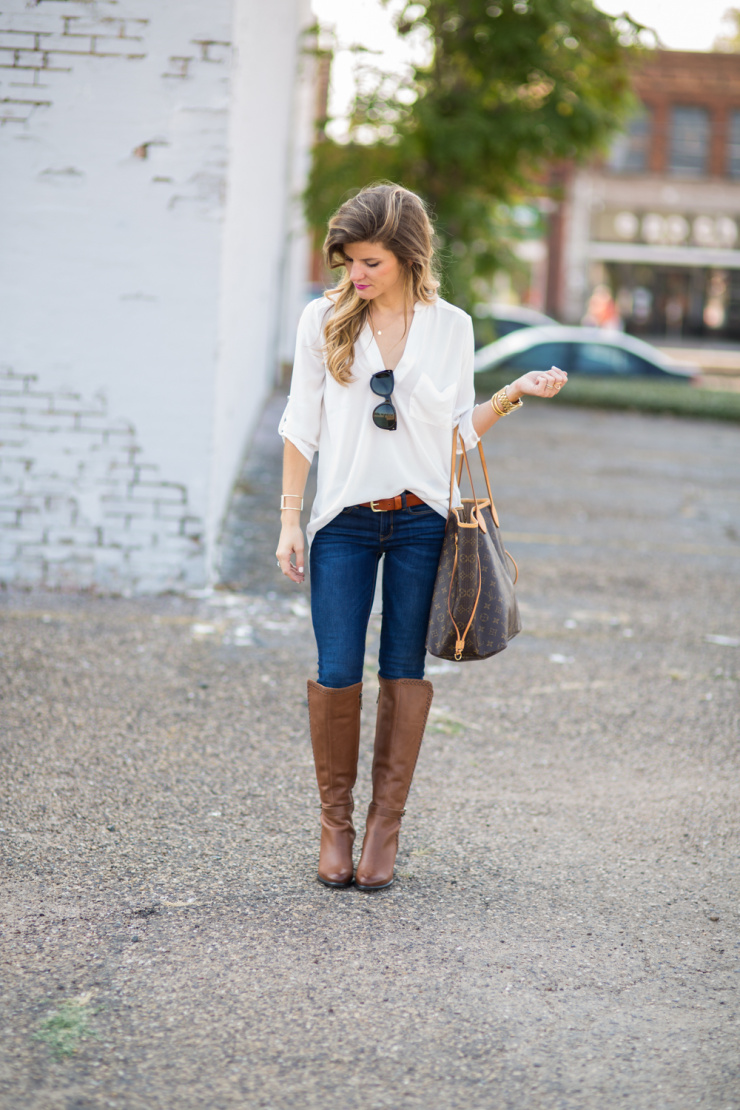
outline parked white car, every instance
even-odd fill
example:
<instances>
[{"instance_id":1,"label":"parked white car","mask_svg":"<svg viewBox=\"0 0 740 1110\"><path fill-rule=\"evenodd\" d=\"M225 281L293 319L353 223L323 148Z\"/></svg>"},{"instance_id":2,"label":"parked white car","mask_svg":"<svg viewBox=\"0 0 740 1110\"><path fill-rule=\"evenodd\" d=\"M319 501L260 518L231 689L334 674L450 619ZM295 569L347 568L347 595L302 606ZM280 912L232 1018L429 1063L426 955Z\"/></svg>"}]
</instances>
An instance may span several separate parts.
<instances>
[{"instance_id":1,"label":"parked white car","mask_svg":"<svg viewBox=\"0 0 740 1110\"><path fill-rule=\"evenodd\" d=\"M552 325L523 328L514 332L478 350L475 355L474 372L479 373L494 370L510 371L519 374L534 370L546 370L554 365L570 374L604 377L619 376L646 376L690 383L697 379L702 371L696 366L677 362L646 342L621 332L584 327Z\"/></svg>"}]
</instances>

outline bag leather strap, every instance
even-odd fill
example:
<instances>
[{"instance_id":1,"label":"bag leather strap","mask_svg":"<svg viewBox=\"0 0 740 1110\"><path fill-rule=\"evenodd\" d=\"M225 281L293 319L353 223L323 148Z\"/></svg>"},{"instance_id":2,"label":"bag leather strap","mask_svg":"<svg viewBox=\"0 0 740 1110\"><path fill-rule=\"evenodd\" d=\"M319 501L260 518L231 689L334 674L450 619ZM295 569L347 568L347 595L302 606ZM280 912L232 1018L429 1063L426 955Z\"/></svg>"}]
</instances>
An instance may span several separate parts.
<instances>
[{"instance_id":1,"label":"bag leather strap","mask_svg":"<svg viewBox=\"0 0 740 1110\"><path fill-rule=\"evenodd\" d=\"M454 429L453 436L449 503L448 511L452 511L452 503L454 488L456 466L457 444L459 432L459 426ZM460 469L458 477L458 487L462 476L463 464L466 467L476 506L476 512L478 509L478 500L475 494L473 481L466 449L461 435L460 438L461 456L460 465ZM482 452L482 445L480 439L478 444L484 463L484 469L487 477L487 470L485 470L485 461Z\"/></svg>"},{"instance_id":2,"label":"bag leather strap","mask_svg":"<svg viewBox=\"0 0 740 1110\"><path fill-rule=\"evenodd\" d=\"M492 516L495 526L500 527L497 513L493 499L488 471L482 442L479 438L478 448ZM451 513L456 473L457 443L459 432L459 425L453 430L450 486L448 511ZM466 467L476 507L476 516L479 510L479 503L475 493L473 482L466 449L462 436L460 436L461 457L459 471L457 475L458 487L462 477L463 464Z\"/></svg>"}]
</instances>

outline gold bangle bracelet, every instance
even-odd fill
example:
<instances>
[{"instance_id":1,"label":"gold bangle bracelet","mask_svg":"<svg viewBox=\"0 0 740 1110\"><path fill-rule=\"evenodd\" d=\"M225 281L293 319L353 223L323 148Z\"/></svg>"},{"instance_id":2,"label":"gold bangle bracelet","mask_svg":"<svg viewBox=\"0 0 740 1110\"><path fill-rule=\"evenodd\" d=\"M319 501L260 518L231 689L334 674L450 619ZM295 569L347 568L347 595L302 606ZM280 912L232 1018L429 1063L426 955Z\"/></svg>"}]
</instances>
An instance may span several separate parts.
<instances>
[{"instance_id":1,"label":"gold bangle bracelet","mask_svg":"<svg viewBox=\"0 0 740 1110\"><path fill-rule=\"evenodd\" d=\"M281 497L280 511L292 510L293 511L302 511L304 503L301 495L282 494ZM300 506L290 506L286 504L286 499L300 499Z\"/></svg>"},{"instance_id":2,"label":"gold bangle bracelet","mask_svg":"<svg viewBox=\"0 0 740 1110\"><path fill-rule=\"evenodd\" d=\"M508 414L516 408L522 407L523 403L521 398L516 402L510 401L506 392L506 387L505 387L491 398L490 402L493 410L498 416L504 416Z\"/></svg>"}]
</instances>

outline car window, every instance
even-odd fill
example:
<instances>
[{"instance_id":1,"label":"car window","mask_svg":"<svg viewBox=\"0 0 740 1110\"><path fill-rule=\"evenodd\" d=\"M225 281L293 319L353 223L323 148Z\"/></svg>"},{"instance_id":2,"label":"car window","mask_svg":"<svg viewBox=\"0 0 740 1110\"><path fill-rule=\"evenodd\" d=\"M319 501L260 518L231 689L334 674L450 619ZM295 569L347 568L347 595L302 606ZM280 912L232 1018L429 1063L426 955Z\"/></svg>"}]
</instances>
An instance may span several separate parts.
<instances>
[{"instance_id":1,"label":"car window","mask_svg":"<svg viewBox=\"0 0 740 1110\"><path fill-rule=\"evenodd\" d=\"M549 370L554 365L567 372L569 360L567 354L565 343L552 342L546 343L542 342L509 357L501 364L501 368L507 370L515 370L521 373Z\"/></svg>"},{"instance_id":2,"label":"car window","mask_svg":"<svg viewBox=\"0 0 740 1110\"><path fill-rule=\"evenodd\" d=\"M498 337L500 338L513 332L529 326L519 321L509 319L494 318L494 324Z\"/></svg>"},{"instance_id":3,"label":"car window","mask_svg":"<svg viewBox=\"0 0 740 1110\"><path fill-rule=\"evenodd\" d=\"M622 348L600 343L580 343L576 345L574 370L578 373L603 376L616 375L631 375L643 372L639 365L640 360Z\"/></svg>"},{"instance_id":4,"label":"car window","mask_svg":"<svg viewBox=\"0 0 740 1110\"><path fill-rule=\"evenodd\" d=\"M629 353L630 364L633 368L631 373L658 376L665 374L665 371L643 358L632 353Z\"/></svg>"}]
</instances>

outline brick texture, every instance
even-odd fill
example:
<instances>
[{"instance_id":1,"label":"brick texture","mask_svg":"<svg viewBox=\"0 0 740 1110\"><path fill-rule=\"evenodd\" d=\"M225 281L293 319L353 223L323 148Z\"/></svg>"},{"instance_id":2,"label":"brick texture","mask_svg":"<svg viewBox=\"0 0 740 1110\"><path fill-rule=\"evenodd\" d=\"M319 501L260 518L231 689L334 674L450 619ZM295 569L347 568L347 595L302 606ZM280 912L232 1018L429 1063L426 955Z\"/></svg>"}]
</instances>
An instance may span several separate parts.
<instances>
[{"instance_id":1,"label":"brick texture","mask_svg":"<svg viewBox=\"0 0 740 1110\"><path fill-rule=\"evenodd\" d=\"M144 17L129 18L115 12L116 5L111 2L95 4L78 3L73 0L38 0L34 8L26 13L0 13L0 125L27 125L39 109L47 109L53 105L53 96L21 92L22 88L39 89L49 88L49 79L55 74L72 74L77 63L84 59L119 59L130 62L147 58L146 33L150 21ZM197 65L227 66L231 57L231 42L219 39L198 38L190 41L188 53L171 55L161 76L164 81L193 79Z\"/></svg>"},{"instance_id":2,"label":"brick texture","mask_svg":"<svg viewBox=\"0 0 740 1110\"><path fill-rule=\"evenodd\" d=\"M189 508L187 490L183 484L167 480L156 464L145 461L132 423L110 416L104 396L86 398L76 392L45 390L36 376L2 368L0 372L0 582L22 586L96 588L109 592L128 590L148 592L182 588L202 575L203 523Z\"/></svg>"},{"instance_id":3,"label":"brick texture","mask_svg":"<svg viewBox=\"0 0 740 1110\"><path fill-rule=\"evenodd\" d=\"M661 174L667 171L670 111L673 105L703 106L710 115L712 140L708 169L711 176L723 177L726 173L726 116L728 111L740 109L740 58L737 53L705 53L685 51L656 51L647 53L634 77L634 91L653 114L650 168L653 173Z\"/></svg>"}]
</instances>

